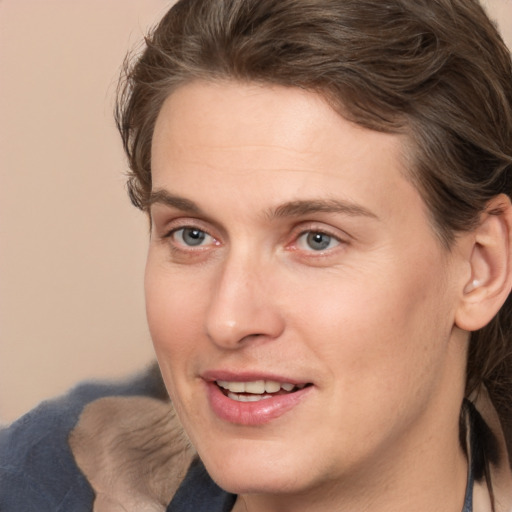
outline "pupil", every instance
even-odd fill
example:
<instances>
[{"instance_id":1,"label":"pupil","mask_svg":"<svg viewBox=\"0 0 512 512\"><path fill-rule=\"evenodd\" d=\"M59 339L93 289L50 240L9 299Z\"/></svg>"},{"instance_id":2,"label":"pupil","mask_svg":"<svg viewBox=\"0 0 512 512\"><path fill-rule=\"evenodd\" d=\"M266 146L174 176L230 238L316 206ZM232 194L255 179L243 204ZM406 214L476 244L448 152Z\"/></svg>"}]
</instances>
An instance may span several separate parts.
<instances>
[{"instance_id":1,"label":"pupil","mask_svg":"<svg viewBox=\"0 0 512 512\"><path fill-rule=\"evenodd\" d=\"M317 250L322 250L326 249L329 245L331 240L331 236L321 233L309 233L307 239L308 244L312 249Z\"/></svg>"},{"instance_id":2,"label":"pupil","mask_svg":"<svg viewBox=\"0 0 512 512\"><path fill-rule=\"evenodd\" d=\"M189 229L185 228L183 234L183 238L186 244L190 246L195 246L199 245L203 242L205 238L205 234L203 231L195 229Z\"/></svg>"}]
</instances>

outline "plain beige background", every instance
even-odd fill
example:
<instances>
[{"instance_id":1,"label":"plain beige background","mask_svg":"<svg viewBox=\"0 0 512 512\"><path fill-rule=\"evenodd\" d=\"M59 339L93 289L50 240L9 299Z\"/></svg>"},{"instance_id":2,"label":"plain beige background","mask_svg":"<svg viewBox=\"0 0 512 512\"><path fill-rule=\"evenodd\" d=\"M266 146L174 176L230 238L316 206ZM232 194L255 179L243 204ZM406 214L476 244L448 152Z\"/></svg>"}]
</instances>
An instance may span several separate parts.
<instances>
[{"instance_id":1,"label":"plain beige background","mask_svg":"<svg viewBox=\"0 0 512 512\"><path fill-rule=\"evenodd\" d=\"M143 297L143 273L147 234L146 218L129 204L124 187L125 161L111 114L118 71L126 50L140 40L145 30L167 10L172 0L0 0L0 421L11 421L44 398L63 392L78 381L88 378L115 378L140 369L152 359L152 349L145 321ZM512 45L512 0L486 0L492 15L497 20L508 43Z\"/></svg>"},{"instance_id":2,"label":"plain beige background","mask_svg":"<svg viewBox=\"0 0 512 512\"><path fill-rule=\"evenodd\" d=\"M44 398L64 391L76 382L91 377L117 377L143 367L153 356L145 321L143 294L143 275L147 230L145 216L131 206L124 188L125 161L112 116L113 99L118 73L126 51L140 41L147 28L161 17L171 3L164 0L0 0L0 415L3 421L11 420Z\"/></svg>"}]
</instances>

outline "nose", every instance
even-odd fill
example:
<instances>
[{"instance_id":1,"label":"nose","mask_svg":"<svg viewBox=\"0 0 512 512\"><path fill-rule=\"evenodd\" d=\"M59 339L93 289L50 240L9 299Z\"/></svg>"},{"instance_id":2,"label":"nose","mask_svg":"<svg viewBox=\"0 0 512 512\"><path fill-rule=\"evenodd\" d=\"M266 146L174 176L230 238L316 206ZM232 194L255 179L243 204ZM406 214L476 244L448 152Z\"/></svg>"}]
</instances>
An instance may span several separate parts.
<instances>
[{"instance_id":1,"label":"nose","mask_svg":"<svg viewBox=\"0 0 512 512\"><path fill-rule=\"evenodd\" d=\"M206 317L206 328L207 334L211 341L220 347L227 349L236 349L252 340L270 340L279 337L284 329L284 319L276 300L276 286L271 277L271 272L253 259L231 257L223 263L212 291L209 306Z\"/></svg>"}]
</instances>

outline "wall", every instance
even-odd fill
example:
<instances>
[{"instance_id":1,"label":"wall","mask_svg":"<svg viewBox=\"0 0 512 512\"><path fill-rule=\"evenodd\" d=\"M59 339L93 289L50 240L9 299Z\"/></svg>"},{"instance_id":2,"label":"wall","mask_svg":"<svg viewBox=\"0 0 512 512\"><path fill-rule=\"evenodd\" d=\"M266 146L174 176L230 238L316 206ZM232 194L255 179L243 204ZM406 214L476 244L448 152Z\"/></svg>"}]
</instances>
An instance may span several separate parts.
<instances>
[{"instance_id":1,"label":"wall","mask_svg":"<svg viewBox=\"0 0 512 512\"><path fill-rule=\"evenodd\" d=\"M130 205L124 187L125 160L112 117L113 98L118 72L127 49L140 40L147 27L159 19L170 3L163 0L0 0L0 403L0 416L4 421L14 418L44 398L64 391L72 384L87 377L116 377L143 367L153 356L145 321L142 285L148 223L143 215Z\"/></svg>"}]
</instances>

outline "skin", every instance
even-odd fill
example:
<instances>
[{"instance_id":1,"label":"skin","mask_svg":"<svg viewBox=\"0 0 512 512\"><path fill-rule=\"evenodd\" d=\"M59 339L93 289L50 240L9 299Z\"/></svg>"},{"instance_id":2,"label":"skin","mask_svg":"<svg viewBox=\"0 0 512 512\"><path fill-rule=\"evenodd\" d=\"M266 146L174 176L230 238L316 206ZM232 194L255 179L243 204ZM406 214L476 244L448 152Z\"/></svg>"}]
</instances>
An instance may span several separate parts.
<instances>
[{"instance_id":1,"label":"skin","mask_svg":"<svg viewBox=\"0 0 512 512\"><path fill-rule=\"evenodd\" d=\"M449 252L441 246L432 228L424 202L407 177L402 138L358 127L339 116L316 94L296 89L227 82L192 82L169 95L158 117L153 138L152 161L154 199L151 209L152 229L145 280L148 322L166 385L182 422L211 476L225 489L240 495L234 510L263 511L461 511L468 467L458 443L458 420L463 391L468 333L455 325L461 296L471 278L469 238L461 236ZM212 411L205 389L204 372L218 370L268 372L312 385L308 395L286 414L259 426L237 425L221 419ZM328 211L282 208L285 203L327 201L343 202L344 210ZM183 228L201 230L205 235L200 245L190 245ZM323 233L324 250L308 242L309 233ZM188 201L163 201L164 193Z\"/></svg>"}]
</instances>

